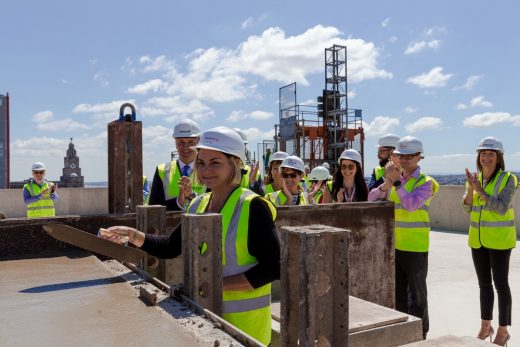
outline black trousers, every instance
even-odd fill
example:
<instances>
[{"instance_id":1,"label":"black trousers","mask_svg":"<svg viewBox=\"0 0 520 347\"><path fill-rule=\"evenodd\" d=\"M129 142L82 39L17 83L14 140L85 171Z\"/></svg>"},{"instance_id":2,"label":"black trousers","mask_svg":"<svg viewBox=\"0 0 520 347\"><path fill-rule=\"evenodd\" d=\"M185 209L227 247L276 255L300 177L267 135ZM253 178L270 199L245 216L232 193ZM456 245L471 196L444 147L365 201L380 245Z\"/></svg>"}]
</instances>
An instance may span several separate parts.
<instances>
[{"instance_id":1,"label":"black trousers","mask_svg":"<svg viewBox=\"0 0 520 347\"><path fill-rule=\"evenodd\" d=\"M492 320L494 300L493 281L498 295L499 326L504 326L511 325L512 296L508 281L509 266L510 260L511 250L495 250L482 247L478 249L472 249L472 255L473 261L477 275L480 289L480 298L481 320Z\"/></svg>"},{"instance_id":2,"label":"black trousers","mask_svg":"<svg viewBox=\"0 0 520 347\"><path fill-rule=\"evenodd\" d=\"M396 309L401 312L409 314L422 319L423 336L424 340L429 329L429 321L427 295L427 288L426 281L428 269L428 252L412 252L395 250L395 287Z\"/></svg>"}]
</instances>

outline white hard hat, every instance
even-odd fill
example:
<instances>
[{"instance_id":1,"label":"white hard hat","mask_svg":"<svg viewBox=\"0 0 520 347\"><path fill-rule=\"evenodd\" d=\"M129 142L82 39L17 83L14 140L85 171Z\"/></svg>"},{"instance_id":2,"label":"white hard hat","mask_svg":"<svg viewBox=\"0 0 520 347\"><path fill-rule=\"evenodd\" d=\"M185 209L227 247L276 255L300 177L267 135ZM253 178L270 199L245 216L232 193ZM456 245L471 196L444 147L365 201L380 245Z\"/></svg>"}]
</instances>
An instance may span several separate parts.
<instances>
[{"instance_id":1,"label":"white hard hat","mask_svg":"<svg viewBox=\"0 0 520 347\"><path fill-rule=\"evenodd\" d=\"M330 166L328 162L325 162L321 165L327 169L330 169Z\"/></svg>"},{"instance_id":2,"label":"white hard hat","mask_svg":"<svg viewBox=\"0 0 520 347\"><path fill-rule=\"evenodd\" d=\"M207 149L229 154L238 157L244 163L246 162L245 153L245 146L239 135L231 128L221 126L219 127L213 128L202 133L198 144L192 148L197 149Z\"/></svg>"},{"instance_id":3,"label":"white hard hat","mask_svg":"<svg viewBox=\"0 0 520 347\"><path fill-rule=\"evenodd\" d=\"M286 152L279 151L272 154L269 160L269 164L270 163L273 161L282 161L289 156Z\"/></svg>"},{"instance_id":4,"label":"white hard hat","mask_svg":"<svg viewBox=\"0 0 520 347\"><path fill-rule=\"evenodd\" d=\"M304 163L302 159L296 156L288 156L283 160L281 166L280 164L280 168L291 168L299 171L303 173L304 173Z\"/></svg>"},{"instance_id":5,"label":"white hard hat","mask_svg":"<svg viewBox=\"0 0 520 347\"><path fill-rule=\"evenodd\" d=\"M397 146L393 153L396 154L403 154L403 155L419 153L423 154L423 145L421 141L417 138L412 136L405 136L398 141Z\"/></svg>"},{"instance_id":6,"label":"white hard hat","mask_svg":"<svg viewBox=\"0 0 520 347\"><path fill-rule=\"evenodd\" d=\"M34 162L36 163L32 164L32 171L42 171L46 170L46 169L45 165L41 162Z\"/></svg>"},{"instance_id":7,"label":"white hard hat","mask_svg":"<svg viewBox=\"0 0 520 347\"><path fill-rule=\"evenodd\" d=\"M401 138L397 135L393 134L389 133L391 134L386 134L379 138L378 143L378 147L391 147L396 148L397 146L397 144L400 139Z\"/></svg>"},{"instance_id":8,"label":"white hard hat","mask_svg":"<svg viewBox=\"0 0 520 347\"><path fill-rule=\"evenodd\" d=\"M199 137L200 135L200 129L197 123L192 120L188 119L185 119L176 124L174 128L173 134L173 138L182 138Z\"/></svg>"},{"instance_id":9,"label":"white hard hat","mask_svg":"<svg viewBox=\"0 0 520 347\"><path fill-rule=\"evenodd\" d=\"M234 130L239 134L242 139L244 143L245 144L249 143L248 142L247 136L246 135L241 129L237 128L233 128L233 130Z\"/></svg>"},{"instance_id":10,"label":"white hard hat","mask_svg":"<svg viewBox=\"0 0 520 347\"><path fill-rule=\"evenodd\" d=\"M362 165L362 161L360 153L357 150L353 149L348 149L344 151L343 151L341 155L338 159L338 164L341 164L341 160L349 160L357 162L361 167Z\"/></svg>"},{"instance_id":11,"label":"white hard hat","mask_svg":"<svg viewBox=\"0 0 520 347\"><path fill-rule=\"evenodd\" d=\"M493 150L501 152L499 153L504 153L503 146L502 142L496 138L494 137L484 137L479 143L477 149L476 147L477 152L481 150Z\"/></svg>"},{"instance_id":12,"label":"white hard hat","mask_svg":"<svg viewBox=\"0 0 520 347\"><path fill-rule=\"evenodd\" d=\"M317 180L319 181L328 180L330 174L327 168L326 168L322 166L315 166L317 167L313 168L309 175L309 179L312 180Z\"/></svg>"}]
</instances>

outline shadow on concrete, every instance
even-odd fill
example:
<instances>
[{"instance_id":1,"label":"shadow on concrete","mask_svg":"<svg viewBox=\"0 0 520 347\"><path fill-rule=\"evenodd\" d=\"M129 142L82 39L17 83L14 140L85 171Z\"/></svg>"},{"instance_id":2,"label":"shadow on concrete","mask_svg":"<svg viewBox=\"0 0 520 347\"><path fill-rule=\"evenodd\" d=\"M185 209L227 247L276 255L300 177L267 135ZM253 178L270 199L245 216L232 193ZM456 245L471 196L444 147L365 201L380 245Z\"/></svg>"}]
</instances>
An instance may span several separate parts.
<instances>
[{"instance_id":1,"label":"shadow on concrete","mask_svg":"<svg viewBox=\"0 0 520 347\"><path fill-rule=\"evenodd\" d=\"M74 289L79 288L85 288L90 287L110 284L117 283L122 283L126 281L119 276L112 277L96 279L79 281L60 283L46 285L29 288L19 291L20 293L33 294Z\"/></svg>"}]
</instances>

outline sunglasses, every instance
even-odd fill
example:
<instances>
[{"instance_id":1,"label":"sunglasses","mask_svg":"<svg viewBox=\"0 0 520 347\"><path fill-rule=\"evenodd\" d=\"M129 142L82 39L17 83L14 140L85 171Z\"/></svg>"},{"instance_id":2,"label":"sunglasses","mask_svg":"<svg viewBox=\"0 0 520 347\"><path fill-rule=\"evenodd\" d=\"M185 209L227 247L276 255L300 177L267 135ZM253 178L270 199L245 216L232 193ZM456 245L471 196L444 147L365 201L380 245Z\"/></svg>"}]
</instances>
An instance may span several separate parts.
<instances>
[{"instance_id":1,"label":"sunglasses","mask_svg":"<svg viewBox=\"0 0 520 347\"><path fill-rule=\"evenodd\" d=\"M406 154L408 155L397 154L397 156L399 159L410 160L414 158L414 157L419 155L419 153L415 153L417 154Z\"/></svg>"},{"instance_id":2,"label":"sunglasses","mask_svg":"<svg viewBox=\"0 0 520 347\"><path fill-rule=\"evenodd\" d=\"M293 172L294 173L281 173L282 177L285 178L295 178L299 175L298 174Z\"/></svg>"},{"instance_id":3,"label":"sunglasses","mask_svg":"<svg viewBox=\"0 0 520 347\"><path fill-rule=\"evenodd\" d=\"M340 166L341 170L346 170L344 169L352 170L356 167L355 164L343 164Z\"/></svg>"},{"instance_id":4,"label":"sunglasses","mask_svg":"<svg viewBox=\"0 0 520 347\"><path fill-rule=\"evenodd\" d=\"M42 175L46 172L44 171L33 171L34 174L40 175L41 174Z\"/></svg>"}]
</instances>

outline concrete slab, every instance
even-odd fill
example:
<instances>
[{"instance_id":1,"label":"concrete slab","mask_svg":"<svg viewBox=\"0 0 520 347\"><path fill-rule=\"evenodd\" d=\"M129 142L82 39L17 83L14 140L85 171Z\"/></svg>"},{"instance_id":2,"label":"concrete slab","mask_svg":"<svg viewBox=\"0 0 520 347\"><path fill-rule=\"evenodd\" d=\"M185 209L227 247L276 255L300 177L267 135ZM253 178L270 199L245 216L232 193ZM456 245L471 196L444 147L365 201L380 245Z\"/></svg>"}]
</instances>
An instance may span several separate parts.
<instances>
[{"instance_id":1,"label":"concrete slab","mask_svg":"<svg viewBox=\"0 0 520 347\"><path fill-rule=\"evenodd\" d=\"M417 342L405 345L402 347L466 347L491 346L496 346L494 344L471 337L458 337L450 335L446 336L440 337L434 339Z\"/></svg>"},{"instance_id":2,"label":"concrete slab","mask_svg":"<svg viewBox=\"0 0 520 347\"><path fill-rule=\"evenodd\" d=\"M0 346L7 346L156 346L206 346L207 342L188 333L188 330L158 307L150 307L137 298L138 290L132 291L130 285L120 276L115 275L101 262L96 257L83 253L74 252L64 256L28 259L8 260L0 262L2 278L0 285ZM145 282L139 278L135 278L140 283Z\"/></svg>"},{"instance_id":3,"label":"concrete slab","mask_svg":"<svg viewBox=\"0 0 520 347\"><path fill-rule=\"evenodd\" d=\"M427 279L430 322L430 330L428 334L429 339L446 335L463 336L476 336L480 327L479 289L477 279L472 261L471 251L467 244L467 234L452 233L437 231L431 232L430 241L429 270ZM514 323L520 319L520 306L518 302L520 291L520 253L516 248L512 253L510 263L509 281L513 298L512 316L513 324L509 329L511 337L509 345L514 346L520 345L520 326ZM498 310L497 297L495 292L495 301L493 326L496 328L498 324Z\"/></svg>"}]
</instances>

